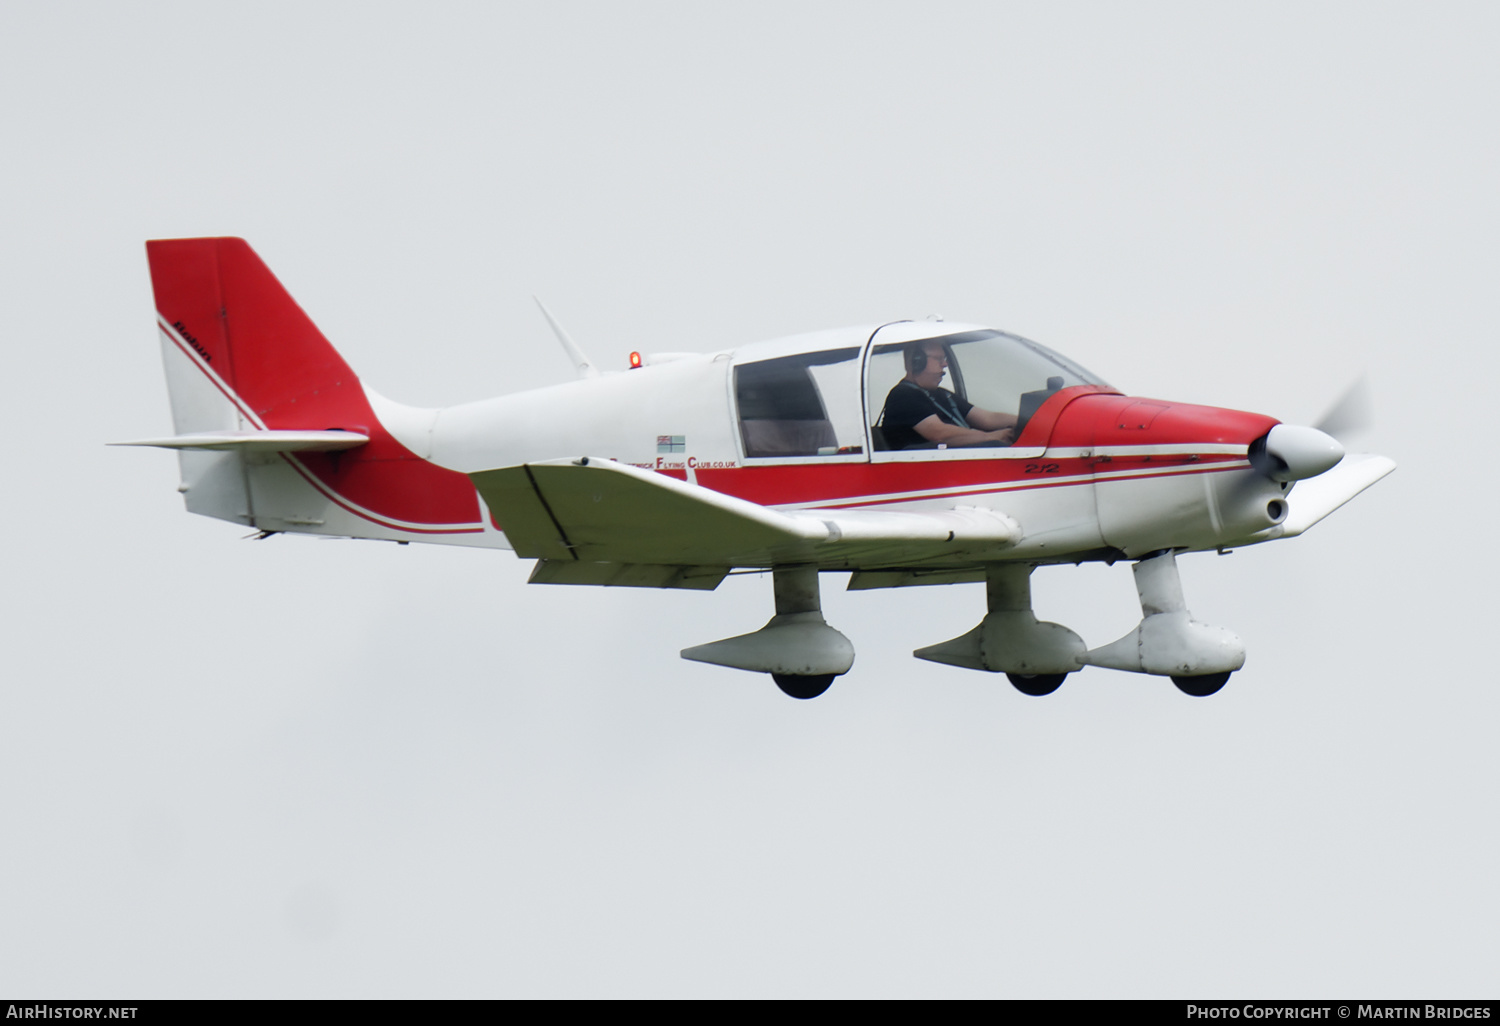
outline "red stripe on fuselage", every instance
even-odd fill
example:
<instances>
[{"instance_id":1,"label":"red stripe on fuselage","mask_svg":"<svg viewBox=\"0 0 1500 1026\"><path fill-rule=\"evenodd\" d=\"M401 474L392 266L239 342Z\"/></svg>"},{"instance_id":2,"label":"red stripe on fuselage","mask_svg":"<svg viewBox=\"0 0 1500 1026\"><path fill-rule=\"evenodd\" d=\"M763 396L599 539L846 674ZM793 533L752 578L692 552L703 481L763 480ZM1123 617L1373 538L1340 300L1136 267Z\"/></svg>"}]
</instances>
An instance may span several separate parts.
<instances>
[{"instance_id":1,"label":"red stripe on fuselage","mask_svg":"<svg viewBox=\"0 0 1500 1026\"><path fill-rule=\"evenodd\" d=\"M852 507L1040 488L1091 486L1098 480L1152 478L1188 474L1217 473L1242 469L1247 465L1242 455L1211 454L1199 456L1089 457L1048 460L1045 456L1032 459L988 459L868 464L794 465L695 470L699 485L765 506Z\"/></svg>"},{"instance_id":2,"label":"red stripe on fuselage","mask_svg":"<svg viewBox=\"0 0 1500 1026\"><path fill-rule=\"evenodd\" d=\"M392 529L408 533L423 534L450 534L483 533L483 526L446 527L418 527L387 521L355 507L345 500L337 493L328 488L305 468L297 459L283 452L282 457L293 469L323 495L341 508L354 515L373 523Z\"/></svg>"}]
</instances>

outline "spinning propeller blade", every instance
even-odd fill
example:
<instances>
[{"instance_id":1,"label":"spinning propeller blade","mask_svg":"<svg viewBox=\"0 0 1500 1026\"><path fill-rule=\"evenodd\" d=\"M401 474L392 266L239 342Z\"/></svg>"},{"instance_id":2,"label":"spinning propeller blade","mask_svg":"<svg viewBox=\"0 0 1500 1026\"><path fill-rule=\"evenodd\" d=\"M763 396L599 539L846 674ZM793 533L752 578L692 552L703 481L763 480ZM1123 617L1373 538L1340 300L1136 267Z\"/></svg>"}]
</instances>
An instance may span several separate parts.
<instances>
[{"instance_id":1,"label":"spinning propeller blade","mask_svg":"<svg viewBox=\"0 0 1500 1026\"><path fill-rule=\"evenodd\" d=\"M1345 442L1350 436L1365 432L1373 425L1373 403L1367 376L1361 374L1315 425L1318 430Z\"/></svg>"},{"instance_id":2,"label":"spinning propeller blade","mask_svg":"<svg viewBox=\"0 0 1500 1026\"><path fill-rule=\"evenodd\" d=\"M1344 392L1325 413L1314 427L1280 424L1252 446L1249 455L1252 466L1275 481L1290 482L1317 476L1337 465L1345 452L1345 443L1350 437L1370 429L1373 421L1373 405L1367 376L1361 375Z\"/></svg>"}]
</instances>

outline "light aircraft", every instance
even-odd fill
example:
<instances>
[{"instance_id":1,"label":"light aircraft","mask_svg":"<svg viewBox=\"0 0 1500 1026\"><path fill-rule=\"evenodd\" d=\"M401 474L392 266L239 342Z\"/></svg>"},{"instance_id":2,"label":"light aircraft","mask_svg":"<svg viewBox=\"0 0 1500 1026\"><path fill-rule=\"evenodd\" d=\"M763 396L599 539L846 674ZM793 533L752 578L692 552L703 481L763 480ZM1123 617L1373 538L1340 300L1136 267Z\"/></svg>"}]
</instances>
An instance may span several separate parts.
<instances>
[{"instance_id":1,"label":"light aircraft","mask_svg":"<svg viewBox=\"0 0 1500 1026\"><path fill-rule=\"evenodd\" d=\"M769 674L788 696L814 698L853 666L854 646L821 615L819 573L849 571L851 590L985 581L988 609L973 630L914 652L921 659L1006 675L1023 694L1043 696L1086 665L1168 677L1189 696L1214 694L1244 662L1245 647L1234 633L1191 618L1175 564L1179 553L1226 549L1299 535L1395 468L1387 457L1347 454L1331 434L1252 413L1125 396L1079 365L1022 337L976 325L907 320L821 332L704 353L631 354L631 369L605 375L547 315L579 376L566 384L442 409L401 406L365 386L246 243L230 237L147 242L175 435L122 443L177 450L187 510L259 530L504 548L535 562L533 583L713 590L732 571L772 572L775 615L758 631L682 650L683 658ZM1127 636L1098 647L1032 613L1029 575L1040 565L1131 559L1143 617ZM972 405L973 410L899 425L887 404L912 386L911 401Z\"/></svg>"}]
</instances>

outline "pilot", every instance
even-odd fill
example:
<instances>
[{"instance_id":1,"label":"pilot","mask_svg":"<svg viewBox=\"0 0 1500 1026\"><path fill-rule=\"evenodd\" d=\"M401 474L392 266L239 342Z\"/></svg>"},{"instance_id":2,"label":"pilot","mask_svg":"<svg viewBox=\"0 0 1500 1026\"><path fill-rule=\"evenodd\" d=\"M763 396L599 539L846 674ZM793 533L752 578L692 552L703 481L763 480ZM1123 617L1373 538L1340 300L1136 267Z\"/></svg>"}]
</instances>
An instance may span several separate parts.
<instances>
[{"instance_id":1,"label":"pilot","mask_svg":"<svg viewBox=\"0 0 1500 1026\"><path fill-rule=\"evenodd\" d=\"M928 340L909 343L904 352L907 375L888 393L880 424L887 443L893 451L933 442L950 446L1007 445L1014 442L1016 415L979 409L940 385L947 368L946 350L941 342Z\"/></svg>"}]
</instances>

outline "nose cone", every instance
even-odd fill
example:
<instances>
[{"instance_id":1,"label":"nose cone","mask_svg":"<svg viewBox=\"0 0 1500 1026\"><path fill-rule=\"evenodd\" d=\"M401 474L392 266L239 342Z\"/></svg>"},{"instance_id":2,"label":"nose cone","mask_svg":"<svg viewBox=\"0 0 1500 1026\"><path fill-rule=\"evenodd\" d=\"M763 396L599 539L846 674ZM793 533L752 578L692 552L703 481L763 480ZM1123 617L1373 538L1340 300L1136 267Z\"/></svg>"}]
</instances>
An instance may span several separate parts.
<instances>
[{"instance_id":1,"label":"nose cone","mask_svg":"<svg viewBox=\"0 0 1500 1026\"><path fill-rule=\"evenodd\" d=\"M1314 428L1294 425L1278 424L1265 437L1265 453L1271 458L1265 472L1274 479L1287 482L1300 480L1321 474L1338 464L1345 454L1341 444L1331 436Z\"/></svg>"}]
</instances>

